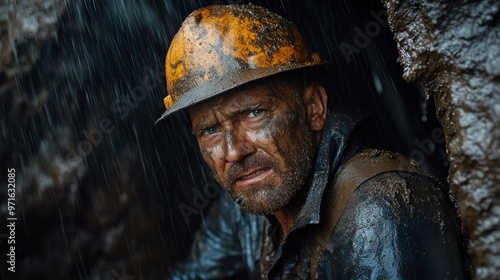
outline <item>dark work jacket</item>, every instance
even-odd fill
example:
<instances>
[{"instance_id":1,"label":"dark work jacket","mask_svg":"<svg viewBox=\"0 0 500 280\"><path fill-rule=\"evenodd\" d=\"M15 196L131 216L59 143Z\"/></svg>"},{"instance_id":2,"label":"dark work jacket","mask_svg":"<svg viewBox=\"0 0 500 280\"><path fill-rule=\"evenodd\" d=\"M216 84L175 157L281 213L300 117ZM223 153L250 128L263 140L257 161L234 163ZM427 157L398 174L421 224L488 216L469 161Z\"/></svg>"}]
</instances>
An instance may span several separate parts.
<instances>
[{"instance_id":1,"label":"dark work jacket","mask_svg":"<svg viewBox=\"0 0 500 280\"><path fill-rule=\"evenodd\" d=\"M466 269L462 254L460 236L454 210L438 183L429 177L420 174L400 171L392 171L380 174L362 183L352 194L336 226L330 236L328 244L323 244L317 271L318 279L466 279ZM324 130L306 200L294 222L292 229L284 242L279 241L279 224L273 217L259 216L246 213L223 192L211 208L195 238L190 256L173 271L171 279L310 279L311 243L318 228L322 226L320 215L324 205L329 203L324 197L325 189L333 188L332 181L341 166L358 151L359 146L348 140L357 121L342 114L330 115Z\"/></svg>"}]
</instances>

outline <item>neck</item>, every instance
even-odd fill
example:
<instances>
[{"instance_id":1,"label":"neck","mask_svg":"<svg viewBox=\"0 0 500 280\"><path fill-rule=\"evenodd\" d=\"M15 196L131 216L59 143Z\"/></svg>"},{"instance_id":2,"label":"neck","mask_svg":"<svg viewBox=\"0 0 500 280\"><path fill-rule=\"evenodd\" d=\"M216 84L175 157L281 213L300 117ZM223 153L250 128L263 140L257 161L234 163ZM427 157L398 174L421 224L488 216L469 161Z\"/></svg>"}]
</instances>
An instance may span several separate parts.
<instances>
[{"instance_id":1,"label":"neck","mask_svg":"<svg viewBox=\"0 0 500 280\"><path fill-rule=\"evenodd\" d=\"M284 207L277 211L273 214L279 223L281 228L280 233L281 240L284 241L286 238L292 226L296 216L298 213L298 209L290 209L286 207Z\"/></svg>"},{"instance_id":2,"label":"neck","mask_svg":"<svg viewBox=\"0 0 500 280\"><path fill-rule=\"evenodd\" d=\"M282 242L285 240L289 233L300 210L306 199L309 188L303 187L291 201L284 207L279 209L275 212L273 214L276 219L280 225L281 233L280 238Z\"/></svg>"},{"instance_id":3,"label":"neck","mask_svg":"<svg viewBox=\"0 0 500 280\"><path fill-rule=\"evenodd\" d=\"M277 220L280 225L280 238L283 243L293 227L296 218L301 208L304 204L306 200L309 191L312 178L312 174L310 173L306 181L305 185L301 188L290 202L285 206L277 210L273 215ZM317 133L316 137L316 141L315 154L317 153L320 140L321 136L321 133ZM316 156L313 158L316 159Z\"/></svg>"}]
</instances>

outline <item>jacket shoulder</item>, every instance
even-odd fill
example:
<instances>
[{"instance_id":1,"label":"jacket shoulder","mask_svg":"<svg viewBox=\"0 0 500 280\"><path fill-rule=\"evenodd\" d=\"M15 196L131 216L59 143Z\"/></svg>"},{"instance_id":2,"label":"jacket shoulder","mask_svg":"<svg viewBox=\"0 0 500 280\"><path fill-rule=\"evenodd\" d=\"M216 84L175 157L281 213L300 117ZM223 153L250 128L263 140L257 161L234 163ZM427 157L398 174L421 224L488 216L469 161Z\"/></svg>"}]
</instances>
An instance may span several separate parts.
<instances>
[{"instance_id":1,"label":"jacket shoulder","mask_svg":"<svg viewBox=\"0 0 500 280\"><path fill-rule=\"evenodd\" d=\"M389 171L377 175L359 185L352 194L330 238L330 250L322 256L322 263L326 265L325 270L346 277L365 279L373 276L377 279L449 279L451 275L463 279L463 270L462 253L460 249L461 241L454 209L440 183L430 177L418 173L402 171Z\"/></svg>"}]
</instances>

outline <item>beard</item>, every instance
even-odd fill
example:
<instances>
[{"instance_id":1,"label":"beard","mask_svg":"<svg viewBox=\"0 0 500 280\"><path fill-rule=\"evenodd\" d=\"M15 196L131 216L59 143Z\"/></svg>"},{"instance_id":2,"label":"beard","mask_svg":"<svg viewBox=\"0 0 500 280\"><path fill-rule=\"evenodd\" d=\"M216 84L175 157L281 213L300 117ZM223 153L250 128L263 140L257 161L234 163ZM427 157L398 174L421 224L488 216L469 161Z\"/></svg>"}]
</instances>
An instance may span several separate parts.
<instances>
[{"instance_id":1,"label":"beard","mask_svg":"<svg viewBox=\"0 0 500 280\"><path fill-rule=\"evenodd\" d=\"M313 139L312 132L303 126L301 131L297 132L295 139L297 139L296 143L290 142L288 149L281 150L276 148L283 159L284 165L272 157L256 154L252 155L231 166L226 173L223 180L218 179L219 181L228 192L233 200L240 205L242 210L253 214L262 215L269 215L286 206L295 197L305 184L312 168L315 152L315 147ZM239 189L235 189L235 183L239 175L257 167L264 167L271 170L275 173L273 180L255 184Z\"/></svg>"}]
</instances>

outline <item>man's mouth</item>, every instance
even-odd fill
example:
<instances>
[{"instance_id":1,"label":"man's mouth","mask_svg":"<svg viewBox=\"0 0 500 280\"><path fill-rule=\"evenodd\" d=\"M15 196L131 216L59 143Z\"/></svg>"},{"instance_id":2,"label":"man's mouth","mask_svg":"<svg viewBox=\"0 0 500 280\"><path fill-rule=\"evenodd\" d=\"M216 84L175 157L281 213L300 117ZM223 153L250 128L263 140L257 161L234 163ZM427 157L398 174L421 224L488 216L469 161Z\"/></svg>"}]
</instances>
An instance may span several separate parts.
<instances>
[{"instance_id":1,"label":"man's mouth","mask_svg":"<svg viewBox=\"0 0 500 280\"><path fill-rule=\"evenodd\" d=\"M238 186L243 187L251 185L256 184L267 177L267 176L271 174L272 170L271 168L259 167L257 167L239 175L235 181L235 185Z\"/></svg>"}]
</instances>

